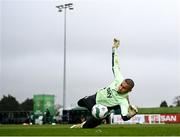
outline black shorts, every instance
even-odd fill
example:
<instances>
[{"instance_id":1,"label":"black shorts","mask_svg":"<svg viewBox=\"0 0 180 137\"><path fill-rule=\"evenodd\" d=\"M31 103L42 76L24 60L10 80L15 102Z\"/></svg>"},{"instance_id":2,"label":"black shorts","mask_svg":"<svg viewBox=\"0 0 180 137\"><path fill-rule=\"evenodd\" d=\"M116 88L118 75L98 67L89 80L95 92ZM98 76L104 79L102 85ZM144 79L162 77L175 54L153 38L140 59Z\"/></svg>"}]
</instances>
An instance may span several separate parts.
<instances>
[{"instance_id":1,"label":"black shorts","mask_svg":"<svg viewBox=\"0 0 180 137\"><path fill-rule=\"evenodd\" d=\"M87 96L83 98L78 101L78 105L81 107L83 107L87 108L90 112L92 111L92 107L96 104L96 94L89 96ZM101 124L102 120L100 119L98 119L94 118L91 114L87 119L85 125L84 123L83 128L93 128Z\"/></svg>"},{"instance_id":2,"label":"black shorts","mask_svg":"<svg viewBox=\"0 0 180 137\"><path fill-rule=\"evenodd\" d=\"M89 96L87 96L83 98L78 101L78 105L81 107L85 107L86 108L90 111L92 110L92 108L96 103L96 94Z\"/></svg>"}]
</instances>

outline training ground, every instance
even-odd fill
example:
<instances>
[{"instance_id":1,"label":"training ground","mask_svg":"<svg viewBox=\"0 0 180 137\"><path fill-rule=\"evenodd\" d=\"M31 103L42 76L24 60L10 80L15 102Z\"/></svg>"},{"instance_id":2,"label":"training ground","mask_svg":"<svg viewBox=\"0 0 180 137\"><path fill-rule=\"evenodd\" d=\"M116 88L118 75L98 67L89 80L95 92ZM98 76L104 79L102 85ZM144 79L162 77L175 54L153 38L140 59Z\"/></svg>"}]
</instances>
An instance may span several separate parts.
<instances>
[{"instance_id":1,"label":"training ground","mask_svg":"<svg viewBox=\"0 0 180 137\"><path fill-rule=\"evenodd\" d=\"M108 125L110 124L98 126L97 128L91 129L70 129L71 124L60 124L58 125L0 125L0 136L180 136L180 124L130 124L126 125L122 124L116 125Z\"/></svg>"}]
</instances>

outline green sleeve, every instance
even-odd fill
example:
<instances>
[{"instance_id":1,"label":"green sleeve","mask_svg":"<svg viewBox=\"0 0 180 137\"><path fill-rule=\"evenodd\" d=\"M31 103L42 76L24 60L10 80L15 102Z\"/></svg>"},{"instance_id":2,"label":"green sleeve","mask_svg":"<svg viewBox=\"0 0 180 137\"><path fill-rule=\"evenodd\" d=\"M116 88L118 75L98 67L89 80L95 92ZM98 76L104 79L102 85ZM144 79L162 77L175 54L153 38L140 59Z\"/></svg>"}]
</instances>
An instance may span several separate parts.
<instances>
[{"instance_id":1,"label":"green sleeve","mask_svg":"<svg viewBox=\"0 0 180 137\"><path fill-rule=\"evenodd\" d=\"M120 71L119 63L119 59L118 55L117 50L118 49L114 48L112 50L112 70L114 74L115 80L117 82L122 82L124 79Z\"/></svg>"}]
</instances>

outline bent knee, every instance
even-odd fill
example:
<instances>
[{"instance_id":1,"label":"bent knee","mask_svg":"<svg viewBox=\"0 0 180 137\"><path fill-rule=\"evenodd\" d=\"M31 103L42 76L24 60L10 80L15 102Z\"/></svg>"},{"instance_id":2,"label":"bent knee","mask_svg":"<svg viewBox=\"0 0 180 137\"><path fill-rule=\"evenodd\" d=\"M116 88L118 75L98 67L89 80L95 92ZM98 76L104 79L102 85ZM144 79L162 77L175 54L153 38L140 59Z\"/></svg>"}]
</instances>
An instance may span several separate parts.
<instances>
[{"instance_id":1,"label":"bent knee","mask_svg":"<svg viewBox=\"0 0 180 137\"><path fill-rule=\"evenodd\" d=\"M82 99L81 99L77 102L78 106L83 107L87 106L86 105L83 97Z\"/></svg>"}]
</instances>

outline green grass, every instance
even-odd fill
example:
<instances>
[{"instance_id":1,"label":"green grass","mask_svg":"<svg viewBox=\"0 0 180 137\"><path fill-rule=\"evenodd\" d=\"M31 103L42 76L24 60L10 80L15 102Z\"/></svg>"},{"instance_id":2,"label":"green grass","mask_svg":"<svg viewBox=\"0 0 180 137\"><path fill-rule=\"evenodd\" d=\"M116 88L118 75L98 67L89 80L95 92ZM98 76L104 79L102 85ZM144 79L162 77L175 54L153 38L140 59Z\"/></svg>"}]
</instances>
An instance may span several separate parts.
<instances>
[{"instance_id":1,"label":"green grass","mask_svg":"<svg viewBox=\"0 0 180 137\"><path fill-rule=\"evenodd\" d=\"M139 108L139 112L137 113L142 114L167 114L180 113L180 107L160 107L156 108Z\"/></svg>"},{"instance_id":2,"label":"green grass","mask_svg":"<svg viewBox=\"0 0 180 137\"><path fill-rule=\"evenodd\" d=\"M72 125L56 125L55 126L49 125L25 125L27 126L19 125L0 125L0 136L180 136L180 124L153 124L141 124L121 125L102 125L96 128L90 129L72 129L68 128Z\"/></svg>"}]
</instances>

